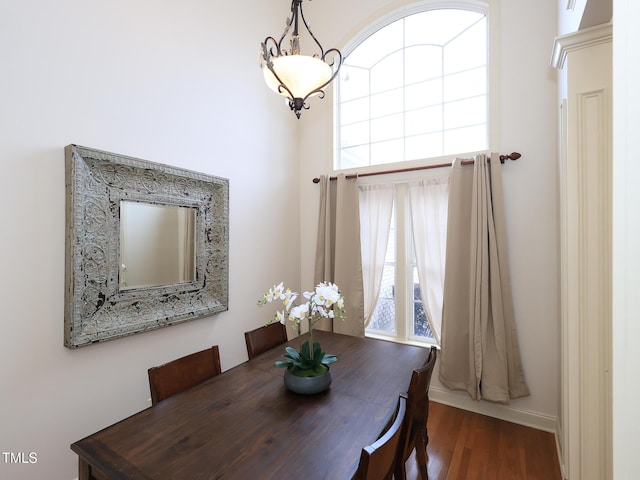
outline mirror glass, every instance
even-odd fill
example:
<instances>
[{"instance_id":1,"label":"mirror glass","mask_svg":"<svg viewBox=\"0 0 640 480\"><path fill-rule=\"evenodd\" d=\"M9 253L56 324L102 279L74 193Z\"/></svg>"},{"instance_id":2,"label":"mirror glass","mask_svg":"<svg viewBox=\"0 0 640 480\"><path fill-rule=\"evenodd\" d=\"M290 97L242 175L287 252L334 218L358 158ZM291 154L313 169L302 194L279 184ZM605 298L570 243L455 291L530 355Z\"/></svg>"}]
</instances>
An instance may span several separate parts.
<instances>
[{"instance_id":1,"label":"mirror glass","mask_svg":"<svg viewBox=\"0 0 640 480\"><path fill-rule=\"evenodd\" d=\"M195 281L195 230L196 208L129 201L120 201L120 260L119 285L121 290L186 283Z\"/></svg>"}]
</instances>

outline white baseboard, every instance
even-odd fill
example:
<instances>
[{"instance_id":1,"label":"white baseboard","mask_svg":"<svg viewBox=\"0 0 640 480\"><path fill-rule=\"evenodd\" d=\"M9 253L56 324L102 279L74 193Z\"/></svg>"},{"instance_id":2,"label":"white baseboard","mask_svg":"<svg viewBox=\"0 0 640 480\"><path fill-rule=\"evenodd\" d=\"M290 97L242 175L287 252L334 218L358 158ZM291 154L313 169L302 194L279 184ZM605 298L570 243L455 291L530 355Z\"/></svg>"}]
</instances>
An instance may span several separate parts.
<instances>
[{"instance_id":1,"label":"white baseboard","mask_svg":"<svg viewBox=\"0 0 640 480\"><path fill-rule=\"evenodd\" d=\"M508 405L497 404L485 401L475 401L465 394L449 391L432 385L429 391L429 399L435 402L466 410L537 429L552 433L556 436L556 427L557 419L554 417L534 412L514 408Z\"/></svg>"}]
</instances>

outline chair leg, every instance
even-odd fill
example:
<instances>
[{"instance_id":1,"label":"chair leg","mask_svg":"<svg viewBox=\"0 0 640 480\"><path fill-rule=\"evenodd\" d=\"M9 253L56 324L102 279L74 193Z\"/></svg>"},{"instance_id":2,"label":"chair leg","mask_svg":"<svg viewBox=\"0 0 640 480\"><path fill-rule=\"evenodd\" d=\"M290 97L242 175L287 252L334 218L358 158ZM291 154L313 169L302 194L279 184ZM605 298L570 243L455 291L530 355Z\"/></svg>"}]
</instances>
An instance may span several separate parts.
<instances>
[{"instance_id":1,"label":"chair leg","mask_svg":"<svg viewBox=\"0 0 640 480\"><path fill-rule=\"evenodd\" d=\"M425 431L424 435L416 437L415 451L416 449L416 459L420 476L422 480L428 480L427 453L427 448L428 438Z\"/></svg>"},{"instance_id":2,"label":"chair leg","mask_svg":"<svg viewBox=\"0 0 640 480\"><path fill-rule=\"evenodd\" d=\"M406 480L407 478L405 461L404 460L403 462L401 458L399 458L396 464L396 466L394 474L394 480Z\"/></svg>"}]
</instances>

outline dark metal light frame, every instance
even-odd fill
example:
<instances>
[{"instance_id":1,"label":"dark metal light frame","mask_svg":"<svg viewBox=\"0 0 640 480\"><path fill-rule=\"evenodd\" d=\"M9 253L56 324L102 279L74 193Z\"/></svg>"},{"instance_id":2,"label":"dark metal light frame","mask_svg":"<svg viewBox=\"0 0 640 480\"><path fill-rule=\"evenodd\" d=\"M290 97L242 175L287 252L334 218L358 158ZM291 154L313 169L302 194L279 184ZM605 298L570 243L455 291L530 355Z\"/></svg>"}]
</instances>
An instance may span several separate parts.
<instances>
[{"instance_id":1,"label":"dark metal light frame","mask_svg":"<svg viewBox=\"0 0 640 480\"><path fill-rule=\"evenodd\" d=\"M306 99L315 94L324 99L325 94L323 89L336 78L341 66L343 58L341 53L337 48L332 48L325 51L320 43L311 30L304 16L302 5L302 0L292 0L291 9L292 15L287 20L286 26L279 40L269 36L261 44L261 66L268 69L279 83L277 92L287 96L290 109L294 111L299 120L302 109L310 109ZM283 81L274 68L273 59L291 55L301 55L300 48L300 37L299 33L300 19L305 28L320 50L319 54L315 53L311 57L319 59L331 67L333 74L325 83L308 92L302 97L296 97L287 84ZM293 26L293 30L289 43L289 51L281 46Z\"/></svg>"}]
</instances>

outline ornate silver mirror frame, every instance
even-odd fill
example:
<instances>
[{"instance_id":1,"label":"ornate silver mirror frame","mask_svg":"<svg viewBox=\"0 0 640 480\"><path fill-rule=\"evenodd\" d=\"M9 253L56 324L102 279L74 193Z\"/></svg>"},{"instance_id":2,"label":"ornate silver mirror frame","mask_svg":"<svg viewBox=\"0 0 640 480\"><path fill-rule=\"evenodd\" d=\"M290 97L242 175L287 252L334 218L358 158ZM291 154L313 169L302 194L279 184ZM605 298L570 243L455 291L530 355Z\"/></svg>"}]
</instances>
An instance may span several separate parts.
<instances>
[{"instance_id":1,"label":"ornate silver mirror frame","mask_svg":"<svg viewBox=\"0 0 640 480\"><path fill-rule=\"evenodd\" d=\"M64 346L71 348L84 346L211 315L228 309L228 180L178 168L70 144L65 148L66 174L66 237ZM125 289L120 288L120 201L132 201L152 204L193 208L196 212L195 240L195 280L177 284Z\"/></svg>"}]
</instances>

